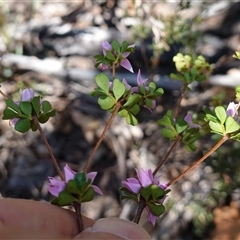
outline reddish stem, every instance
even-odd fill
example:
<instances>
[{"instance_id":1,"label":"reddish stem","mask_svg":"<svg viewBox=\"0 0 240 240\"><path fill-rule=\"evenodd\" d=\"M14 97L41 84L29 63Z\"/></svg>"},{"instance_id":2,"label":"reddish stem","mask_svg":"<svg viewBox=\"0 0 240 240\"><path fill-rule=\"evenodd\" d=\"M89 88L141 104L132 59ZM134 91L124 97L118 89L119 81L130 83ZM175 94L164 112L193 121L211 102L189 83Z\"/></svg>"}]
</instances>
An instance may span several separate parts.
<instances>
[{"instance_id":1,"label":"reddish stem","mask_svg":"<svg viewBox=\"0 0 240 240\"><path fill-rule=\"evenodd\" d=\"M226 135L222 137L217 144L210 149L207 153L194 163L183 172L168 183L167 186L169 186L176 182L178 180L186 174L191 170L196 167L196 166L202 162L209 156L219 148L223 143L229 139L230 138Z\"/></svg>"}]
</instances>

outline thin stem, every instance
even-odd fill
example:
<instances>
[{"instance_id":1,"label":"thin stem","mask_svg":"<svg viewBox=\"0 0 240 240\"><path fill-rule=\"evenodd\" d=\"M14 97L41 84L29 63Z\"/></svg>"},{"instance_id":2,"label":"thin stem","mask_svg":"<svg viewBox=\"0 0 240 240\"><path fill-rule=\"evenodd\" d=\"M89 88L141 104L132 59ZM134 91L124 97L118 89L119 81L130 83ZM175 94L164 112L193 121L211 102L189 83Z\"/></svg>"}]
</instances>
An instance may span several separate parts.
<instances>
[{"instance_id":1,"label":"thin stem","mask_svg":"<svg viewBox=\"0 0 240 240\"><path fill-rule=\"evenodd\" d=\"M3 90L0 90L0 94L7 100L8 98L6 94L1 91Z\"/></svg>"},{"instance_id":2,"label":"thin stem","mask_svg":"<svg viewBox=\"0 0 240 240\"><path fill-rule=\"evenodd\" d=\"M113 79L114 79L116 75L116 67L114 63L112 69L112 73Z\"/></svg>"},{"instance_id":3,"label":"thin stem","mask_svg":"<svg viewBox=\"0 0 240 240\"><path fill-rule=\"evenodd\" d=\"M51 148L49 144L41 127L36 116L33 116L34 123L35 123L39 131L45 145L48 150L49 154L54 165L57 171L57 172L62 180L64 180L64 177L60 169L56 159L55 158Z\"/></svg>"},{"instance_id":4,"label":"thin stem","mask_svg":"<svg viewBox=\"0 0 240 240\"><path fill-rule=\"evenodd\" d=\"M116 105L116 106L114 110L105 127L102 133L93 150L84 167L83 171L86 172L87 172L87 171L94 156L102 141L107 131L111 125L118 111L121 106L121 103L118 102Z\"/></svg>"},{"instance_id":5,"label":"thin stem","mask_svg":"<svg viewBox=\"0 0 240 240\"><path fill-rule=\"evenodd\" d=\"M178 100L177 106L175 111L174 118L175 119L176 119L179 113L181 107L181 103L185 93L187 89L187 85L185 85L181 94L180 98Z\"/></svg>"},{"instance_id":6,"label":"thin stem","mask_svg":"<svg viewBox=\"0 0 240 240\"><path fill-rule=\"evenodd\" d=\"M80 234L84 229L83 222L81 212L81 203L79 203L75 202L74 204L73 202L73 206L75 210L77 221L78 229Z\"/></svg>"},{"instance_id":7,"label":"thin stem","mask_svg":"<svg viewBox=\"0 0 240 240\"><path fill-rule=\"evenodd\" d=\"M195 167L202 162L209 156L219 148L223 143L229 139L230 138L226 135L222 137L216 145L215 145L203 156L189 167L179 175L172 180L166 185L169 186L171 185L182 177Z\"/></svg>"},{"instance_id":8,"label":"thin stem","mask_svg":"<svg viewBox=\"0 0 240 240\"><path fill-rule=\"evenodd\" d=\"M146 204L144 200L144 199L141 198L139 202L137 212L133 221L133 222L138 223L139 223L141 215L143 211L146 206Z\"/></svg>"},{"instance_id":9,"label":"thin stem","mask_svg":"<svg viewBox=\"0 0 240 240\"><path fill-rule=\"evenodd\" d=\"M181 137L179 134L178 136L171 147L166 154L162 160L158 165L154 171L153 174L153 176L155 176L159 170L166 161L170 155L173 150L177 145L181 139Z\"/></svg>"}]
</instances>

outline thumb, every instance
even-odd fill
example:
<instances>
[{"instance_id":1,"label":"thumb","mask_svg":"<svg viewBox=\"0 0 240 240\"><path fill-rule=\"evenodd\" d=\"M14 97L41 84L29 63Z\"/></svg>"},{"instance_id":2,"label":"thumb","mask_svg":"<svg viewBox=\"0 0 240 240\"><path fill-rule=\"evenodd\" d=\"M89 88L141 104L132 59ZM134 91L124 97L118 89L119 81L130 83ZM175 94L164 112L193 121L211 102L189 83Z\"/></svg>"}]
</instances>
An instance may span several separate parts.
<instances>
[{"instance_id":1,"label":"thumb","mask_svg":"<svg viewBox=\"0 0 240 240\"><path fill-rule=\"evenodd\" d=\"M133 239L142 240L151 240L151 238L147 232L140 226L136 223L121 219L117 218L102 218L104 219L100 219L94 223L92 227L86 229L77 236L75 237L78 239L84 240L97 239L95 240L102 239L123 240L135 240Z\"/></svg>"}]
</instances>

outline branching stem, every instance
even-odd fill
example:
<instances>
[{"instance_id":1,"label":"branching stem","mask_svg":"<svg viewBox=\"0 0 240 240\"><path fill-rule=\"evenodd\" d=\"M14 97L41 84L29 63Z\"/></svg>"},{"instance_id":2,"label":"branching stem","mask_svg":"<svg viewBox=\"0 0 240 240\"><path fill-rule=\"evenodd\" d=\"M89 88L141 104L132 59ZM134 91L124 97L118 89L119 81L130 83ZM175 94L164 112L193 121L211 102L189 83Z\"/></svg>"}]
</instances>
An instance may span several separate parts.
<instances>
[{"instance_id":1,"label":"branching stem","mask_svg":"<svg viewBox=\"0 0 240 240\"><path fill-rule=\"evenodd\" d=\"M196 167L196 166L202 162L214 152L226 141L229 139L228 135L226 135L222 137L217 144L212 147L207 153L194 163L190 166L184 171L179 175L169 182L167 185L168 186L172 185L174 183L186 174L191 170Z\"/></svg>"}]
</instances>

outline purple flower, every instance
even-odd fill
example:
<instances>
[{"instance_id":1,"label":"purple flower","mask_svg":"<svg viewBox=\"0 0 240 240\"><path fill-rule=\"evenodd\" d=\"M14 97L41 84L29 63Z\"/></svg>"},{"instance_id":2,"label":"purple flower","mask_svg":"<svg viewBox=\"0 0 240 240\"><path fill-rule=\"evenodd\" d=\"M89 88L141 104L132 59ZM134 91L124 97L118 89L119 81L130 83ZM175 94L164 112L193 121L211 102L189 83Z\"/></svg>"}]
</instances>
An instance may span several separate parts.
<instances>
[{"instance_id":1,"label":"purple flower","mask_svg":"<svg viewBox=\"0 0 240 240\"><path fill-rule=\"evenodd\" d=\"M141 73L140 69L139 69L137 77L137 84L139 85L136 87L132 87L132 93L136 93L140 91L139 90L138 86L140 86L144 86L146 90L149 90L149 87L144 85L147 83L148 79L142 79ZM143 106L151 111L156 107L156 100L152 100L152 104L151 107L148 107L145 105Z\"/></svg>"},{"instance_id":2,"label":"purple flower","mask_svg":"<svg viewBox=\"0 0 240 240\"><path fill-rule=\"evenodd\" d=\"M238 116L238 110L237 112L238 108L238 104L233 103L235 102L230 102L227 108L226 112L228 116L231 116L236 119Z\"/></svg>"},{"instance_id":3,"label":"purple flower","mask_svg":"<svg viewBox=\"0 0 240 240\"><path fill-rule=\"evenodd\" d=\"M197 124L192 123L192 115L193 114L189 113L184 117L185 122L187 122L189 127L189 129L194 128L201 128L201 126Z\"/></svg>"},{"instance_id":4,"label":"purple flower","mask_svg":"<svg viewBox=\"0 0 240 240\"><path fill-rule=\"evenodd\" d=\"M119 64L120 65L124 68L133 73L134 72L131 64L127 58L129 56L130 52L125 52L123 53L122 53ZM112 46L111 45L108 41L105 41L101 43L103 51L103 55L106 56L106 51L110 51L112 50ZM102 70L105 70L109 68L109 66L105 64L102 64ZM127 46L130 48L132 48L136 45L135 44ZM115 52L114 55L117 55Z\"/></svg>"},{"instance_id":5,"label":"purple flower","mask_svg":"<svg viewBox=\"0 0 240 240\"><path fill-rule=\"evenodd\" d=\"M74 177L76 174L76 172L70 169L68 165L66 164L65 168L64 166L64 171L65 179L64 181L58 180L52 177L48 177L49 181L48 191L53 195L57 197L58 197L59 193L63 191L65 189L66 185L66 184L69 180L74 179ZM87 174L87 179L90 179L92 183L93 182L97 174L97 172L91 172ZM91 184L91 186L94 190L96 192L99 194L103 195L102 191L96 186Z\"/></svg>"},{"instance_id":6,"label":"purple flower","mask_svg":"<svg viewBox=\"0 0 240 240\"><path fill-rule=\"evenodd\" d=\"M137 194L140 192L141 188L143 188L147 187L151 185L156 185L160 187L160 188L164 190L168 187L167 186L166 184L160 184L159 179L158 181L157 177L154 177L152 172L151 169L143 170L137 170L136 168L137 177L135 178L129 178L125 181L122 181L123 185L131 192L135 194ZM148 214L148 217L150 221L154 226L157 218L157 216L153 215L150 210L148 206L146 206L146 210ZM162 204L164 201L166 197L162 198L164 199L159 200L159 204Z\"/></svg>"},{"instance_id":7,"label":"purple flower","mask_svg":"<svg viewBox=\"0 0 240 240\"><path fill-rule=\"evenodd\" d=\"M138 194L141 188L143 188L153 184L158 186L164 190L167 188L166 184L160 184L159 180L155 177L154 177L152 172L151 169L143 170L137 170L136 168L137 178L129 178L125 181L122 182L125 187L130 191L136 194Z\"/></svg>"},{"instance_id":8,"label":"purple flower","mask_svg":"<svg viewBox=\"0 0 240 240\"><path fill-rule=\"evenodd\" d=\"M27 88L22 91L21 100L22 102L26 102L31 101L34 97L34 90L31 88Z\"/></svg>"}]
</instances>

